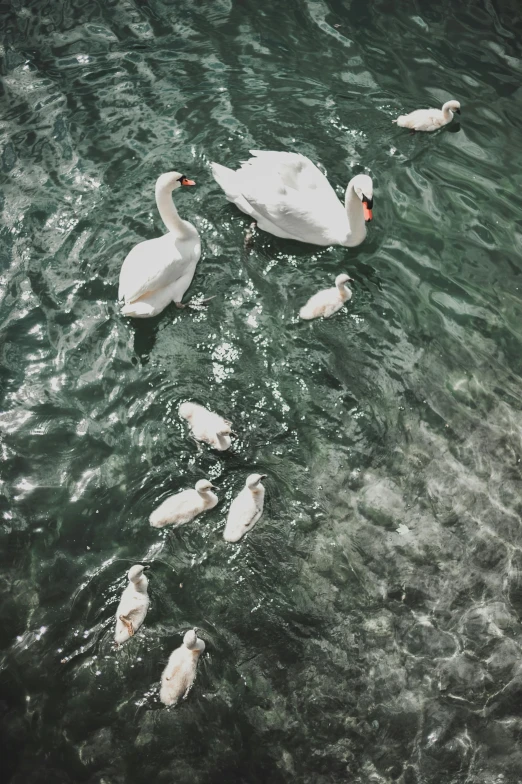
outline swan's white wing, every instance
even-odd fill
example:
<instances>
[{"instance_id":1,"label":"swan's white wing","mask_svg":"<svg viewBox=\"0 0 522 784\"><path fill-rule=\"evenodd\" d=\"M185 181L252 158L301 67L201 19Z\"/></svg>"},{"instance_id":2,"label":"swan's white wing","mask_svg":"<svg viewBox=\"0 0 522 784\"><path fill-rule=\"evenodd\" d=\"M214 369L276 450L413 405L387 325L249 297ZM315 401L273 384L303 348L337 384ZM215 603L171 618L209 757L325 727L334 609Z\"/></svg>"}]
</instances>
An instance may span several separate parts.
<instances>
[{"instance_id":1,"label":"swan's white wing","mask_svg":"<svg viewBox=\"0 0 522 784\"><path fill-rule=\"evenodd\" d=\"M241 169L251 172L257 172L262 176L275 173L281 180L284 186L302 191L309 189L314 190L323 188L329 191L333 191L326 177L310 159L298 153L252 150L250 152L254 157L242 164Z\"/></svg>"},{"instance_id":2,"label":"swan's white wing","mask_svg":"<svg viewBox=\"0 0 522 784\"><path fill-rule=\"evenodd\" d=\"M199 238L179 238L175 233L171 232L157 238L142 242L133 248L124 261L120 272L119 293L119 299L124 298L126 303L130 303L138 299L148 292L153 292L159 289L170 285L190 271L191 267L195 268L200 254L200 243Z\"/></svg>"},{"instance_id":3,"label":"swan's white wing","mask_svg":"<svg viewBox=\"0 0 522 784\"><path fill-rule=\"evenodd\" d=\"M348 233L349 229L346 211L335 196L335 203L329 194L323 191L306 189L299 191L281 185L277 188L272 178L264 177L244 184L243 195L254 210L261 228L264 228L262 219L281 229L289 236L305 242L328 245L338 241Z\"/></svg>"},{"instance_id":4,"label":"swan's white wing","mask_svg":"<svg viewBox=\"0 0 522 784\"><path fill-rule=\"evenodd\" d=\"M267 151L251 151L255 156L244 163L235 174L235 186L249 206L249 212L257 218L261 227L271 231L274 226L282 230L283 234L300 240L323 244L329 244L348 231L346 211L326 178L308 158L299 154ZM268 224L263 227L263 218Z\"/></svg>"}]
</instances>

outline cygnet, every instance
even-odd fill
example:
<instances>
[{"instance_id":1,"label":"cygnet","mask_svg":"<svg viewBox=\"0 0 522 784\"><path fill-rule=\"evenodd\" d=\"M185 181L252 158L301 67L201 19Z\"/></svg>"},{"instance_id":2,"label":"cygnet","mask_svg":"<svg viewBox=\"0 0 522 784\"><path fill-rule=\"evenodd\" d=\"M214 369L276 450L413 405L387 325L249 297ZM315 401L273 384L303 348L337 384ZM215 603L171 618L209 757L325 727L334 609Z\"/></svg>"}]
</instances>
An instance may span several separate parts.
<instances>
[{"instance_id":1,"label":"cygnet","mask_svg":"<svg viewBox=\"0 0 522 784\"><path fill-rule=\"evenodd\" d=\"M138 564L131 567L128 573L129 582L122 594L116 614L116 627L114 640L118 644L122 644L135 634L142 624L146 616L149 607L148 580L143 571L149 567Z\"/></svg>"},{"instance_id":2,"label":"cygnet","mask_svg":"<svg viewBox=\"0 0 522 784\"><path fill-rule=\"evenodd\" d=\"M187 523L203 512L212 509L218 502L218 497L212 490L218 489L207 479L196 482L195 489L187 489L167 498L157 509L153 511L149 518L150 526L160 528L170 524L177 526Z\"/></svg>"},{"instance_id":3,"label":"cygnet","mask_svg":"<svg viewBox=\"0 0 522 784\"><path fill-rule=\"evenodd\" d=\"M455 113L461 114L460 103L455 100L451 100L443 104L442 109L422 109L416 110L406 115L399 116L397 119L392 121L399 126L409 128L413 131L418 131L431 132L439 129L451 122Z\"/></svg>"},{"instance_id":4,"label":"cygnet","mask_svg":"<svg viewBox=\"0 0 522 784\"><path fill-rule=\"evenodd\" d=\"M196 440L205 442L209 444L217 450L222 451L229 449L231 445L231 423L219 415L212 412L200 405L190 402L185 402L180 405L178 411L179 416L187 420L192 431L193 436Z\"/></svg>"},{"instance_id":5,"label":"cygnet","mask_svg":"<svg viewBox=\"0 0 522 784\"><path fill-rule=\"evenodd\" d=\"M187 632L184 636L183 643L180 647L173 651L161 677L160 699L166 706L175 705L181 698L186 699L196 676L198 658L205 649L205 642L197 637L197 628Z\"/></svg>"},{"instance_id":6,"label":"cygnet","mask_svg":"<svg viewBox=\"0 0 522 784\"><path fill-rule=\"evenodd\" d=\"M264 486L261 484L261 480L265 479L267 475L253 474L248 476L245 486L233 501L230 507L226 525L223 536L226 541L231 542L236 542L240 540L245 533L252 529L261 516L263 511L265 490Z\"/></svg>"},{"instance_id":7,"label":"cygnet","mask_svg":"<svg viewBox=\"0 0 522 784\"><path fill-rule=\"evenodd\" d=\"M345 303L351 299L352 295L351 289L345 285L349 280L353 282L353 278L345 274L339 274L335 280L335 287L323 290L312 296L304 306L300 310L299 315L301 319L309 320L321 317L328 318L338 311Z\"/></svg>"}]
</instances>

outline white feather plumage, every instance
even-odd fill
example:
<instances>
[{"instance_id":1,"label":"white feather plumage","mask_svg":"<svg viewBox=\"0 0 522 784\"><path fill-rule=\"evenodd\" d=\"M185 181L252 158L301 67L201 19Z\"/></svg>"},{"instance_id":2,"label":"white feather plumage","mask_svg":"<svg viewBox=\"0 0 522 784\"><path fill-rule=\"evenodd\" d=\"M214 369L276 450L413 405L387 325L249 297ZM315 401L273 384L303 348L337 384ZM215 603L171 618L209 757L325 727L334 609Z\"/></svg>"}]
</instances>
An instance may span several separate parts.
<instances>
[{"instance_id":1,"label":"white feather plumage","mask_svg":"<svg viewBox=\"0 0 522 784\"><path fill-rule=\"evenodd\" d=\"M186 633L182 645L172 652L161 677L160 698L163 703L168 706L175 705L181 698L186 699L196 676L198 659L205 648L205 642L198 638L195 629Z\"/></svg>"},{"instance_id":2,"label":"white feather plumage","mask_svg":"<svg viewBox=\"0 0 522 784\"><path fill-rule=\"evenodd\" d=\"M202 513L215 507L218 502L218 496L211 491L216 488L207 480L199 480L196 484L195 489L187 489L167 498L158 508L151 513L149 520L151 526L159 528L168 525L179 526L189 522Z\"/></svg>"},{"instance_id":3,"label":"white feather plumage","mask_svg":"<svg viewBox=\"0 0 522 784\"><path fill-rule=\"evenodd\" d=\"M115 643L122 644L132 637L143 623L149 607L148 584L148 579L143 573L144 566L137 564L132 567L128 573L129 582L122 594L116 613Z\"/></svg>"},{"instance_id":4,"label":"white feather plumage","mask_svg":"<svg viewBox=\"0 0 522 784\"><path fill-rule=\"evenodd\" d=\"M253 474L247 478L245 486L231 503L223 536L226 541L231 542L236 542L240 540L244 534L251 530L263 513L265 489L261 482L265 475Z\"/></svg>"}]
</instances>

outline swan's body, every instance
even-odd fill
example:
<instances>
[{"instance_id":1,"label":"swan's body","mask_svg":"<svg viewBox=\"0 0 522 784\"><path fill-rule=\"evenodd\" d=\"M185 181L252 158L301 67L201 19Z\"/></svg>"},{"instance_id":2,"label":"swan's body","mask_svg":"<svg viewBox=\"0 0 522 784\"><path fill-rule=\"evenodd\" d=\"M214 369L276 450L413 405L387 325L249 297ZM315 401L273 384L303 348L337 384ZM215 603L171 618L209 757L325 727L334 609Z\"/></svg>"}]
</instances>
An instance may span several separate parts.
<instances>
[{"instance_id":1,"label":"swan's body","mask_svg":"<svg viewBox=\"0 0 522 784\"><path fill-rule=\"evenodd\" d=\"M347 275L341 274L336 277L335 282L335 287L320 291L309 299L307 303L300 309L299 315L301 319L309 320L321 317L328 318L338 311L345 303L351 299L352 295L351 289L345 285L349 281L354 280Z\"/></svg>"},{"instance_id":2,"label":"swan's body","mask_svg":"<svg viewBox=\"0 0 522 784\"><path fill-rule=\"evenodd\" d=\"M409 114L400 116L396 120L392 120L399 126L409 128L414 131L420 131L431 132L439 129L451 122L455 112L460 114L460 102L452 100L445 103L441 109L421 109L414 111Z\"/></svg>"},{"instance_id":3,"label":"swan's body","mask_svg":"<svg viewBox=\"0 0 522 784\"><path fill-rule=\"evenodd\" d=\"M142 242L135 246L124 260L120 273L118 298L125 300L121 311L123 315L135 317L151 317L156 315L172 302L180 305L184 294L190 286L201 251L200 239L197 231L192 224L180 218L171 198L172 191L184 185L193 185L193 182L176 172L170 172L159 177L156 184L156 199L158 210L169 233L160 237Z\"/></svg>"},{"instance_id":4,"label":"swan's body","mask_svg":"<svg viewBox=\"0 0 522 784\"><path fill-rule=\"evenodd\" d=\"M193 629L185 634L183 644L170 655L169 660L162 674L161 680L160 699L166 705L175 705L180 698L186 698L195 679L198 659L205 648L205 643L197 637L197 630Z\"/></svg>"},{"instance_id":5,"label":"swan's body","mask_svg":"<svg viewBox=\"0 0 522 784\"><path fill-rule=\"evenodd\" d=\"M209 444L217 450L222 451L229 449L231 445L231 423L220 416L197 404L189 402L185 402L180 405L178 409L178 414L187 421L191 429L195 439Z\"/></svg>"},{"instance_id":6,"label":"swan's body","mask_svg":"<svg viewBox=\"0 0 522 784\"><path fill-rule=\"evenodd\" d=\"M116 615L115 643L122 644L132 637L142 624L149 608L148 585L147 577L143 574L144 566L136 565L129 570L128 575L129 582L122 594Z\"/></svg>"},{"instance_id":7,"label":"swan's body","mask_svg":"<svg viewBox=\"0 0 522 784\"><path fill-rule=\"evenodd\" d=\"M213 508L218 503L218 496L211 491L216 488L207 480L199 480L196 484L194 489L187 489L167 498L149 517L150 526L159 528L171 524L177 526L187 523L203 512Z\"/></svg>"},{"instance_id":8,"label":"swan's body","mask_svg":"<svg viewBox=\"0 0 522 784\"><path fill-rule=\"evenodd\" d=\"M265 489L261 482L265 475L253 474L247 477L245 486L233 501L230 507L223 536L226 541L231 542L236 542L240 540L245 533L252 529L263 513Z\"/></svg>"},{"instance_id":9,"label":"swan's body","mask_svg":"<svg viewBox=\"0 0 522 784\"><path fill-rule=\"evenodd\" d=\"M253 156L236 171L212 162L213 176L224 191L229 201L255 220L260 228L276 236L324 246L339 245L350 247L358 245L366 238L365 218L371 220L373 189L371 177L359 174L349 182L343 207L327 179L311 161L303 155L294 153L250 150Z\"/></svg>"}]
</instances>

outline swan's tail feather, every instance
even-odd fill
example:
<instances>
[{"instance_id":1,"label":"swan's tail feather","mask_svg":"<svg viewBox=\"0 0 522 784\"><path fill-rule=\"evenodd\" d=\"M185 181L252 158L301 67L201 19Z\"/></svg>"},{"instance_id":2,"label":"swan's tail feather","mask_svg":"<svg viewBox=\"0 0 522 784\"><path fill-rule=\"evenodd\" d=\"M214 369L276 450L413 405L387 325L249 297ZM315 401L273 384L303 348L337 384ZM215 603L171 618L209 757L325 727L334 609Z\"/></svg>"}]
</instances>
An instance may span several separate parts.
<instances>
[{"instance_id":1,"label":"swan's tail feather","mask_svg":"<svg viewBox=\"0 0 522 784\"><path fill-rule=\"evenodd\" d=\"M307 304L300 309L299 313L299 317L304 320L309 320L314 319L317 315L314 308Z\"/></svg>"},{"instance_id":2,"label":"swan's tail feather","mask_svg":"<svg viewBox=\"0 0 522 784\"><path fill-rule=\"evenodd\" d=\"M168 517L161 508L161 505L159 508L153 511L149 517L149 522L151 526L159 528L165 526L169 521Z\"/></svg>"},{"instance_id":3,"label":"swan's tail feather","mask_svg":"<svg viewBox=\"0 0 522 784\"><path fill-rule=\"evenodd\" d=\"M215 180L224 192L228 200L235 204L244 212L250 215L254 214L251 206L242 194L237 179L237 172L234 171L218 163L212 162L211 167L212 173Z\"/></svg>"},{"instance_id":4,"label":"swan's tail feather","mask_svg":"<svg viewBox=\"0 0 522 784\"><path fill-rule=\"evenodd\" d=\"M235 180L236 172L229 168L217 163L213 162L212 161L211 166L212 173L215 180L220 186L228 197L236 191L235 184Z\"/></svg>"}]
</instances>

